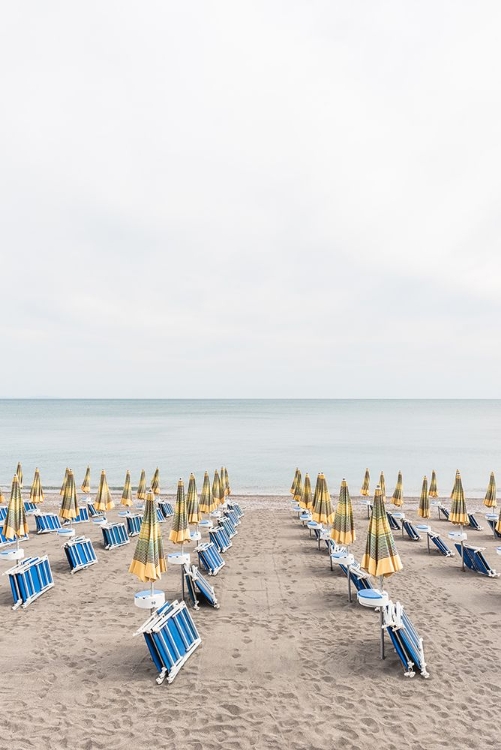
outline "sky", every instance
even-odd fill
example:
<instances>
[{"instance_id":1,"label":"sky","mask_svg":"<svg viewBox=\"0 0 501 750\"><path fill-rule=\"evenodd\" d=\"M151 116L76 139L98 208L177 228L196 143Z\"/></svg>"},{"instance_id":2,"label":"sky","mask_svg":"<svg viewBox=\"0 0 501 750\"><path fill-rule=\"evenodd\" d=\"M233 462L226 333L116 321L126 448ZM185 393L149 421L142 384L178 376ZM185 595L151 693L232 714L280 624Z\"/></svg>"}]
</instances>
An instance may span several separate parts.
<instances>
[{"instance_id":1,"label":"sky","mask_svg":"<svg viewBox=\"0 0 501 750\"><path fill-rule=\"evenodd\" d=\"M497 346L501 303L501 100L499 96L501 9L500 2L440 1L252 0L63 2L28 0L4 5L0 33L2 165L0 170L1 340L0 397L247 398L501 398L501 349Z\"/></svg>"}]
</instances>

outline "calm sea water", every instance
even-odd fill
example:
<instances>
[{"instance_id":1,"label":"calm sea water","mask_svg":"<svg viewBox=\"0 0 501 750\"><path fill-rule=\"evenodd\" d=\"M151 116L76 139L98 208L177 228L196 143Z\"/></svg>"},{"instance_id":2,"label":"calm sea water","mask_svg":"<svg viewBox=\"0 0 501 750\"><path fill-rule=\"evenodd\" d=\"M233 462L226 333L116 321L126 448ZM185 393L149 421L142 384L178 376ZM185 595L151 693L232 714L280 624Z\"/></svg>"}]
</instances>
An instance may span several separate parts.
<instances>
[{"instance_id":1,"label":"calm sea water","mask_svg":"<svg viewBox=\"0 0 501 750\"><path fill-rule=\"evenodd\" d=\"M373 489L380 471L384 470L388 495L392 493L398 470L403 472L405 495L419 495L423 475L436 469L440 495L450 495L456 468L461 470L465 490L469 496L484 496L491 469L499 473L501 466L501 400L478 400L0 400L0 485L8 487L18 461L22 462L26 485L30 485L35 467L39 466L43 485L47 488L60 486L66 465L74 470L77 483L81 484L87 464L91 465L93 490L104 467L111 487L122 487L126 469L131 469L133 484L138 482L141 469L146 468L148 480L159 465L162 492L174 493L178 477L186 479L194 471L200 489L204 472L227 465L234 494L287 494L297 465L314 480L319 471L325 472L331 493L337 493L341 479L346 477L352 494L358 494L366 466L370 469Z\"/></svg>"}]
</instances>

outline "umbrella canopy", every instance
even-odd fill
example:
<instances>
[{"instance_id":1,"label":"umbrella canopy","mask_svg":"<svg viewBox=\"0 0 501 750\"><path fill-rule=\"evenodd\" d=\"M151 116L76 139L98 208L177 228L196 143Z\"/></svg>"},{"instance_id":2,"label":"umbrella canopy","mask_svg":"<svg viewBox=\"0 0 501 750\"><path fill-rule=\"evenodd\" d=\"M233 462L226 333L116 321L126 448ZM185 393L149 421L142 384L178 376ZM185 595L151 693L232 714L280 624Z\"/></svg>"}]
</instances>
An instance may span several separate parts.
<instances>
[{"instance_id":1,"label":"umbrella canopy","mask_svg":"<svg viewBox=\"0 0 501 750\"><path fill-rule=\"evenodd\" d=\"M212 494L217 506L224 503L224 494L220 479L219 474L217 470L215 470L213 482L212 487Z\"/></svg>"},{"instance_id":2,"label":"umbrella canopy","mask_svg":"<svg viewBox=\"0 0 501 750\"><path fill-rule=\"evenodd\" d=\"M341 485L339 498L334 517L333 526L331 533L331 538L335 540L338 544L345 545L350 545L355 541L356 535L354 525L353 512L351 500L347 483L343 478Z\"/></svg>"},{"instance_id":3,"label":"umbrella canopy","mask_svg":"<svg viewBox=\"0 0 501 750\"><path fill-rule=\"evenodd\" d=\"M41 484L40 476L38 467L36 468L32 485L30 491L30 497L29 495L30 502L37 504L43 502L44 496L43 490Z\"/></svg>"},{"instance_id":4,"label":"umbrella canopy","mask_svg":"<svg viewBox=\"0 0 501 750\"><path fill-rule=\"evenodd\" d=\"M78 507L76 489L73 472L72 470L68 469L66 479L59 516L64 519L72 520L79 515L79 511Z\"/></svg>"},{"instance_id":5,"label":"umbrella canopy","mask_svg":"<svg viewBox=\"0 0 501 750\"><path fill-rule=\"evenodd\" d=\"M89 494L91 490L90 483L90 466L88 466L86 470L86 471L83 482L81 486L81 491L85 494Z\"/></svg>"},{"instance_id":6,"label":"umbrella canopy","mask_svg":"<svg viewBox=\"0 0 501 750\"><path fill-rule=\"evenodd\" d=\"M226 467L224 468L225 476L224 482L225 484L225 493L227 496L231 495L231 486L230 484L228 472Z\"/></svg>"},{"instance_id":7,"label":"umbrella canopy","mask_svg":"<svg viewBox=\"0 0 501 750\"><path fill-rule=\"evenodd\" d=\"M384 475L382 470L381 472L379 482L379 484L381 491L384 502L386 499L386 495L385 480Z\"/></svg>"},{"instance_id":8,"label":"umbrella canopy","mask_svg":"<svg viewBox=\"0 0 501 750\"><path fill-rule=\"evenodd\" d=\"M303 489L302 476L300 471L298 471L296 483L293 498L293 500L300 505L303 494Z\"/></svg>"},{"instance_id":9,"label":"umbrella canopy","mask_svg":"<svg viewBox=\"0 0 501 750\"><path fill-rule=\"evenodd\" d=\"M381 489L378 485L375 492L371 517L369 523L365 552L361 562L361 567L375 577L387 577L401 570L403 566L397 551L388 520Z\"/></svg>"},{"instance_id":10,"label":"umbrella canopy","mask_svg":"<svg viewBox=\"0 0 501 750\"><path fill-rule=\"evenodd\" d=\"M22 469L21 462L18 462L16 470L16 473L18 477L19 486L19 490L23 488L23 473Z\"/></svg>"},{"instance_id":11,"label":"umbrella canopy","mask_svg":"<svg viewBox=\"0 0 501 750\"><path fill-rule=\"evenodd\" d=\"M501 508L500 510L498 520L498 521L495 528L497 532L501 534Z\"/></svg>"},{"instance_id":12,"label":"umbrella canopy","mask_svg":"<svg viewBox=\"0 0 501 750\"><path fill-rule=\"evenodd\" d=\"M294 478L292 482L290 490L290 494L294 496L295 492L295 489L299 472L299 468L296 468Z\"/></svg>"},{"instance_id":13,"label":"umbrella canopy","mask_svg":"<svg viewBox=\"0 0 501 750\"><path fill-rule=\"evenodd\" d=\"M141 472L139 484L137 490L137 498L143 500L147 499L146 498L146 478L145 471L144 468Z\"/></svg>"},{"instance_id":14,"label":"umbrella canopy","mask_svg":"<svg viewBox=\"0 0 501 750\"><path fill-rule=\"evenodd\" d=\"M422 489L417 512L419 516L426 519L430 517L430 505L429 500L428 483L427 478L428 477L424 476L422 485Z\"/></svg>"},{"instance_id":15,"label":"umbrella canopy","mask_svg":"<svg viewBox=\"0 0 501 750\"><path fill-rule=\"evenodd\" d=\"M102 470L100 478L100 482L98 491L94 505L96 510L100 511L104 511L112 509L114 507L114 503L111 497L110 491L108 485L105 471Z\"/></svg>"},{"instance_id":16,"label":"umbrella canopy","mask_svg":"<svg viewBox=\"0 0 501 750\"><path fill-rule=\"evenodd\" d=\"M303 492L299 501L299 506L305 510L311 510L313 504L311 486L310 478L308 473L306 473L305 476Z\"/></svg>"},{"instance_id":17,"label":"umbrella canopy","mask_svg":"<svg viewBox=\"0 0 501 750\"><path fill-rule=\"evenodd\" d=\"M18 539L23 537L29 533L24 506L21 495L21 491L18 474L16 473L13 478L11 489L11 494L7 510L6 518L3 522L2 534L7 539Z\"/></svg>"},{"instance_id":18,"label":"umbrella canopy","mask_svg":"<svg viewBox=\"0 0 501 750\"><path fill-rule=\"evenodd\" d=\"M317 480L313 502L312 519L318 523L323 524L331 524L334 517L331 500L324 473L319 473Z\"/></svg>"},{"instance_id":19,"label":"umbrella canopy","mask_svg":"<svg viewBox=\"0 0 501 750\"><path fill-rule=\"evenodd\" d=\"M209 476L207 471L205 472L203 486L200 498L200 511L203 513L210 513L217 509L217 505L213 498L211 485Z\"/></svg>"},{"instance_id":20,"label":"umbrella canopy","mask_svg":"<svg viewBox=\"0 0 501 750\"><path fill-rule=\"evenodd\" d=\"M226 482L225 473L225 468L221 467L220 479L221 487L223 493L223 497L226 498L227 494Z\"/></svg>"},{"instance_id":21,"label":"umbrella canopy","mask_svg":"<svg viewBox=\"0 0 501 750\"><path fill-rule=\"evenodd\" d=\"M0 503L4 503L5 500L4 497L1 487L0 490Z\"/></svg>"},{"instance_id":22,"label":"umbrella canopy","mask_svg":"<svg viewBox=\"0 0 501 750\"><path fill-rule=\"evenodd\" d=\"M159 478L159 468L157 467L154 473L153 477L151 481L151 489L154 495L159 495L160 493Z\"/></svg>"},{"instance_id":23,"label":"umbrella canopy","mask_svg":"<svg viewBox=\"0 0 501 750\"><path fill-rule=\"evenodd\" d=\"M496 491L496 484L494 472L491 472L490 479L486 494L484 500L484 504L486 507L493 508L497 506Z\"/></svg>"},{"instance_id":24,"label":"umbrella canopy","mask_svg":"<svg viewBox=\"0 0 501 750\"><path fill-rule=\"evenodd\" d=\"M128 571L135 575L143 582L153 583L161 578L161 573L167 571L160 525L158 521L153 492L149 491L147 495L143 518L133 558Z\"/></svg>"},{"instance_id":25,"label":"umbrella canopy","mask_svg":"<svg viewBox=\"0 0 501 750\"><path fill-rule=\"evenodd\" d=\"M186 503L188 519L188 524L198 524L201 519L201 515L195 478L193 474L190 474L190 476L187 494Z\"/></svg>"},{"instance_id":26,"label":"umbrella canopy","mask_svg":"<svg viewBox=\"0 0 501 750\"><path fill-rule=\"evenodd\" d=\"M184 486L183 482L180 478L178 484L176 501L172 527L169 536L169 540L177 544L183 544L187 541L190 541L190 535L188 523L188 518L186 506Z\"/></svg>"},{"instance_id":27,"label":"umbrella canopy","mask_svg":"<svg viewBox=\"0 0 501 750\"><path fill-rule=\"evenodd\" d=\"M455 483L451 495L452 502L451 505L451 509L449 519L453 524L462 526L463 525L467 525L469 522L460 472L456 471Z\"/></svg>"},{"instance_id":28,"label":"umbrella canopy","mask_svg":"<svg viewBox=\"0 0 501 750\"><path fill-rule=\"evenodd\" d=\"M68 476L69 471L68 466L65 470L65 474L64 477L60 490L60 495L63 496L64 494Z\"/></svg>"},{"instance_id":29,"label":"umbrella canopy","mask_svg":"<svg viewBox=\"0 0 501 750\"><path fill-rule=\"evenodd\" d=\"M398 474L397 483L394 492L392 496L392 502L395 506L400 507L403 505L403 496L402 479L402 475L400 470Z\"/></svg>"},{"instance_id":30,"label":"umbrella canopy","mask_svg":"<svg viewBox=\"0 0 501 750\"><path fill-rule=\"evenodd\" d=\"M365 472L364 478L361 490L361 495L364 496L368 496L370 491L369 486L370 488L370 475L368 467Z\"/></svg>"},{"instance_id":31,"label":"umbrella canopy","mask_svg":"<svg viewBox=\"0 0 501 750\"><path fill-rule=\"evenodd\" d=\"M122 494L121 499L121 504L128 507L132 506L133 503L132 498L131 481L130 472L131 471L127 470Z\"/></svg>"},{"instance_id":32,"label":"umbrella canopy","mask_svg":"<svg viewBox=\"0 0 501 750\"><path fill-rule=\"evenodd\" d=\"M436 474L435 470L432 470L431 480L429 490L429 497L433 498L437 498L438 496L437 483Z\"/></svg>"}]
</instances>

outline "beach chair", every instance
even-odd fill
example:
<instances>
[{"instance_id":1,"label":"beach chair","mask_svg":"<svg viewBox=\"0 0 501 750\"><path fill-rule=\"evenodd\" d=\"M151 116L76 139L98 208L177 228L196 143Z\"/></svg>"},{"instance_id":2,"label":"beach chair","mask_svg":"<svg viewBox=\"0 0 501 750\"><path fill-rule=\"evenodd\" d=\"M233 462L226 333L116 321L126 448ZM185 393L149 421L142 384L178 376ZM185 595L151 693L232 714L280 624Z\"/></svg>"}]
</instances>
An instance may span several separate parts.
<instances>
[{"instance_id":1,"label":"beach chair","mask_svg":"<svg viewBox=\"0 0 501 750\"><path fill-rule=\"evenodd\" d=\"M402 520L402 530L406 532L409 538L413 541L417 541L421 539L421 537L411 522L406 520Z\"/></svg>"},{"instance_id":2,"label":"beach chair","mask_svg":"<svg viewBox=\"0 0 501 750\"><path fill-rule=\"evenodd\" d=\"M469 526L472 530L474 530L478 531L482 530L482 528L478 523L474 514L468 512Z\"/></svg>"},{"instance_id":3,"label":"beach chair","mask_svg":"<svg viewBox=\"0 0 501 750\"><path fill-rule=\"evenodd\" d=\"M102 525L101 528L103 536L104 546L106 550L117 548L130 543L130 540L124 523L120 522L108 523Z\"/></svg>"},{"instance_id":4,"label":"beach chair","mask_svg":"<svg viewBox=\"0 0 501 750\"><path fill-rule=\"evenodd\" d=\"M487 519L495 538L501 538L501 533L495 529L498 522L496 518L496 520L492 519Z\"/></svg>"},{"instance_id":5,"label":"beach chair","mask_svg":"<svg viewBox=\"0 0 501 750\"><path fill-rule=\"evenodd\" d=\"M455 543L455 546L458 552L460 557L464 560L464 564L472 571L476 571L476 567L472 553L472 552L469 546L463 543L463 551L460 543Z\"/></svg>"},{"instance_id":6,"label":"beach chair","mask_svg":"<svg viewBox=\"0 0 501 750\"><path fill-rule=\"evenodd\" d=\"M199 610L199 598L212 606L217 610L220 606L215 595L214 589L206 580L195 565L184 564L184 576L187 590L195 610Z\"/></svg>"},{"instance_id":7,"label":"beach chair","mask_svg":"<svg viewBox=\"0 0 501 750\"><path fill-rule=\"evenodd\" d=\"M235 510L227 508L223 510L223 515L229 518L232 522L235 527L239 525L241 523L240 518L236 510Z\"/></svg>"},{"instance_id":8,"label":"beach chair","mask_svg":"<svg viewBox=\"0 0 501 750\"><path fill-rule=\"evenodd\" d=\"M450 512L449 511L445 506L441 505L437 505L438 515L440 521L443 515L444 520L449 521Z\"/></svg>"},{"instance_id":9,"label":"beach chair","mask_svg":"<svg viewBox=\"0 0 501 750\"><path fill-rule=\"evenodd\" d=\"M1 508L0 506L0 523L5 520L5 519L7 515L7 508L6 506L2 506Z\"/></svg>"},{"instance_id":10,"label":"beach chair","mask_svg":"<svg viewBox=\"0 0 501 750\"><path fill-rule=\"evenodd\" d=\"M244 513L241 508L239 504L234 501L228 501L227 504L228 509L233 510L237 513L240 518L244 516Z\"/></svg>"},{"instance_id":11,"label":"beach chair","mask_svg":"<svg viewBox=\"0 0 501 750\"><path fill-rule=\"evenodd\" d=\"M91 519L102 517L105 515L103 511L97 511L93 503L87 503L87 507L88 513Z\"/></svg>"},{"instance_id":12,"label":"beach chair","mask_svg":"<svg viewBox=\"0 0 501 750\"><path fill-rule=\"evenodd\" d=\"M12 545L17 540L13 539L9 539L4 536L3 531L3 526L0 526L0 548L4 547L5 546ZM26 535L22 537L21 536L20 541L26 541L30 538L28 537L30 536Z\"/></svg>"},{"instance_id":13,"label":"beach chair","mask_svg":"<svg viewBox=\"0 0 501 750\"><path fill-rule=\"evenodd\" d=\"M89 522L89 514L87 506L80 506L78 516L74 519L71 520L71 524L81 523L84 522Z\"/></svg>"},{"instance_id":14,"label":"beach chair","mask_svg":"<svg viewBox=\"0 0 501 750\"><path fill-rule=\"evenodd\" d=\"M167 519L173 516L174 512L172 507L170 503L165 501L159 501L158 503L158 507L162 513L165 519Z\"/></svg>"},{"instance_id":15,"label":"beach chair","mask_svg":"<svg viewBox=\"0 0 501 750\"><path fill-rule=\"evenodd\" d=\"M392 513L387 511L387 516L390 526L390 528L394 531L401 531L401 527L398 521L393 515Z\"/></svg>"},{"instance_id":16,"label":"beach chair","mask_svg":"<svg viewBox=\"0 0 501 750\"><path fill-rule=\"evenodd\" d=\"M37 511L37 504L28 501L24 501L24 505L25 513L27 514L31 514Z\"/></svg>"},{"instance_id":17,"label":"beach chair","mask_svg":"<svg viewBox=\"0 0 501 750\"><path fill-rule=\"evenodd\" d=\"M166 678L168 683L172 682L183 665L201 643L199 634L184 601L175 601L171 603L167 602L163 605L136 631L135 636L143 634L150 654L159 674L156 680L157 684L161 684Z\"/></svg>"},{"instance_id":18,"label":"beach chair","mask_svg":"<svg viewBox=\"0 0 501 750\"><path fill-rule=\"evenodd\" d=\"M238 533L232 521L229 517L224 516L219 519L219 523L225 530L227 534L230 539Z\"/></svg>"},{"instance_id":19,"label":"beach chair","mask_svg":"<svg viewBox=\"0 0 501 750\"><path fill-rule=\"evenodd\" d=\"M455 554L441 538L437 533L428 530L427 534L428 538L437 548L440 553L444 556L449 557Z\"/></svg>"},{"instance_id":20,"label":"beach chair","mask_svg":"<svg viewBox=\"0 0 501 750\"><path fill-rule=\"evenodd\" d=\"M43 593L54 586L50 564L47 556L26 558L5 572L4 575L9 575L10 586L14 602L12 609L15 610L20 606L25 608Z\"/></svg>"},{"instance_id":21,"label":"beach chair","mask_svg":"<svg viewBox=\"0 0 501 750\"><path fill-rule=\"evenodd\" d=\"M209 531L209 537L210 541L214 543L218 549L220 553L223 553L231 547L232 543L224 527L219 524Z\"/></svg>"},{"instance_id":22,"label":"beach chair","mask_svg":"<svg viewBox=\"0 0 501 750\"><path fill-rule=\"evenodd\" d=\"M225 564L225 562L220 553L216 545L212 542L205 543L200 543L195 550L198 555L199 566L210 575L216 575Z\"/></svg>"},{"instance_id":23,"label":"beach chair","mask_svg":"<svg viewBox=\"0 0 501 750\"><path fill-rule=\"evenodd\" d=\"M91 540L82 536L70 540L64 545L64 549L70 568L71 575L81 570L85 569L98 562Z\"/></svg>"},{"instance_id":24,"label":"beach chair","mask_svg":"<svg viewBox=\"0 0 501 750\"><path fill-rule=\"evenodd\" d=\"M156 509L156 511L157 519L158 523L165 523L166 519L166 517L162 511L158 506Z\"/></svg>"},{"instance_id":25,"label":"beach chair","mask_svg":"<svg viewBox=\"0 0 501 750\"><path fill-rule=\"evenodd\" d=\"M483 553L484 548L480 547L475 547L470 545L464 544L464 561L468 568L488 577L498 577L501 575L492 569L485 557ZM458 542L455 546L461 556L461 546Z\"/></svg>"},{"instance_id":26,"label":"beach chair","mask_svg":"<svg viewBox=\"0 0 501 750\"><path fill-rule=\"evenodd\" d=\"M143 517L141 514L128 513L128 514L124 516L126 523L128 536L131 537L138 535L140 531Z\"/></svg>"},{"instance_id":27,"label":"beach chair","mask_svg":"<svg viewBox=\"0 0 501 750\"><path fill-rule=\"evenodd\" d=\"M53 513L42 513L38 511L33 514L36 525L36 534L42 534L56 532L63 528L59 516Z\"/></svg>"},{"instance_id":28,"label":"beach chair","mask_svg":"<svg viewBox=\"0 0 501 750\"><path fill-rule=\"evenodd\" d=\"M427 679L429 675L424 655L423 642L410 619L399 602L394 603L390 601L383 609L383 623L398 656L404 668L404 675L411 678L415 676L415 669L419 670L423 678Z\"/></svg>"},{"instance_id":29,"label":"beach chair","mask_svg":"<svg viewBox=\"0 0 501 750\"><path fill-rule=\"evenodd\" d=\"M359 567L359 563L355 563L354 565L350 566L350 576L351 580L357 591L369 589L373 589L373 587L369 575ZM340 564L339 566L347 577L348 570L346 566Z\"/></svg>"}]
</instances>

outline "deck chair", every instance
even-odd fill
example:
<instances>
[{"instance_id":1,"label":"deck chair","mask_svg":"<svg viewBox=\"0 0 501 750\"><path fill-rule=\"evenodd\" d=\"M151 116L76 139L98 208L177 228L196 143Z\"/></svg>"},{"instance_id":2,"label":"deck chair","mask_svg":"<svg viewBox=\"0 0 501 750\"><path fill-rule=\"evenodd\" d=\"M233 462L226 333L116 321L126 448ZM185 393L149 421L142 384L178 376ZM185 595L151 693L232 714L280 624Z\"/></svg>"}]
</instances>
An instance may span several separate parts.
<instances>
[{"instance_id":1,"label":"deck chair","mask_svg":"<svg viewBox=\"0 0 501 750\"><path fill-rule=\"evenodd\" d=\"M72 519L71 524L77 523L88 522L89 520L89 514L87 506L80 506L79 508L79 512L78 516L74 519Z\"/></svg>"},{"instance_id":2,"label":"deck chair","mask_svg":"<svg viewBox=\"0 0 501 750\"><path fill-rule=\"evenodd\" d=\"M437 548L440 553L444 556L449 557L455 554L441 538L437 533L428 530L427 534L429 539Z\"/></svg>"},{"instance_id":3,"label":"deck chair","mask_svg":"<svg viewBox=\"0 0 501 750\"><path fill-rule=\"evenodd\" d=\"M498 577L501 575L495 571L497 570L492 569L485 557L483 553L484 548L464 544L465 560L465 564L467 564L469 568L479 573L488 577ZM471 567L468 563L468 558L472 564ZM458 547L460 552L460 545L456 544L456 547Z\"/></svg>"},{"instance_id":4,"label":"deck chair","mask_svg":"<svg viewBox=\"0 0 501 750\"><path fill-rule=\"evenodd\" d=\"M416 668L420 672L422 677L426 679L429 677L423 649L423 640L419 636L412 622L404 610L403 606L397 601L394 605L391 599L383 609L383 623L398 656L404 668L404 675L408 677L414 677Z\"/></svg>"},{"instance_id":5,"label":"deck chair","mask_svg":"<svg viewBox=\"0 0 501 750\"><path fill-rule=\"evenodd\" d=\"M167 519L173 516L174 512L172 507L170 503L165 501L159 501L158 503L158 507L162 513L165 519Z\"/></svg>"},{"instance_id":6,"label":"deck chair","mask_svg":"<svg viewBox=\"0 0 501 750\"><path fill-rule=\"evenodd\" d=\"M478 523L478 522L473 514L468 513L469 525L469 527L473 530L479 531L483 529L482 528Z\"/></svg>"},{"instance_id":7,"label":"deck chair","mask_svg":"<svg viewBox=\"0 0 501 750\"><path fill-rule=\"evenodd\" d=\"M64 545L64 549L70 568L71 575L81 570L85 569L98 562L91 540L82 536L70 540Z\"/></svg>"},{"instance_id":8,"label":"deck chair","mask_svg":"<svg viewBox=\"0 0 501 750\"><path fill-rule=\"evenodd\" d=\"M495 538L501 538L501 533L495 529L498 522L497 520L489 519L487 519Z\"/></svg>"},{"instance_id":9,"label":"deck chair","mask_svg":"<svg viewBox=\"0 0 501 750\"><path fill-rule=\"evenodd\" d=\"M36 533L41 534L55 532L63 528L59 516L53 513L47 513L35 512L33 515L36 525Z\"/></svg>"},{"instance_id":10,"label":"deck chair","mask_svg":"<svg viewBox=\"0 0 501 750\"><path fill-rule=\"evenodd\" d=\"M16 539L9 539L4 536L3 531L3 526L4 525L0 526L0 548L6 546L11 545L15 543ZM26 535L22 537L20 537L20 541L26 541L30 538L28 537L30 536Z\"/></svg>"},{"instance_id":11,"label":"deck chair","mask_svg":"<svg viewBox=\"0 0 501 750\"><path fill-rule=\"evenodd\" d=\"M161 509L162 508L157 507L156 510L157 519L158 523L165 523L166 519L166 517Z\"/></svg>"},{"instance_id":12,"label":"deck chair","mask_svg":"<svg viewBox=\"0 0 501 750\"><path fill-rule=\"evenodd\" d=\"M232 522L235 527L239 525L241 523L240 518L236 510L235 510L227 508L223 510L223 515L229 518Z\"/></svg>"},{"instance_id":13,"label":"deck chair","mask_svg":"<svg viewBox=\"0 0 501 750\"><path fill-rule=\"evenodd\" d=\"M219 520L219 524L224 528L227 534L230 539L238 533L231 519L226 516L222 516Z\"/></svg>"},{"instance_id":14,"label":"deck chair","mask_svg":"<svg viewBox=\"0 0 501 750\"><path fill-rule=\"evenodd\" d=\"M359 567L359 563L356 563L352 566L350 566L350 576L351 580L357 591L373 588L369 575ZM339 566L346 576L347 574L347 567L343 565L339 565Z\"/></svg>"},{"instance_id":15,"label":"deck chair","mask_svg":"<svg viewBox=\"0 0 501 750\"><path fill-rule=\"evenodd\" d=\"M175 601L171 603L167 602L163 605L136 631L135 636L143 634L152 659L159 673L156 682L160 685L166 678L168 683L172 682L183 665L201 643L201 639L184 601Z\"/></svg>"},{"instance_id":16,"label":"deck chair","mask_svg":"<svg viewBox=\"0 0 501 750\"><path fill-rule=\"evenodd\" d=\"M117 522L115 523L107 523L102 525L101 528L103 536L104 548L108 550L120 547L130 542L129 536L127 532L125 524L121 522Z\"/></svg>"},{"instance_id":17,"label":"deck chair","mask_svg":"<svg viewBox=\"0 0 501 750\"><path fill-rule=\"evenodd\" d=\"M195 610L199 610L199 599L218 609L220 605L218 604L214 589L202 575L195 565L184 564L184 576L187 590Z\"/></svg>"},{"instance_id":18,"label":"deck chair","mask_svg":"<svg viewBox=\"0 0 501 750\"><path fill-rule=\"evenodd\" d=\"M128 513L126 516L124 516L126 522L128 535L131 537L138 535L140 531L143 517L141 514Z\"/></svg>"},{"instance_id":19,"label":"deck chair","mask_svg":"<svg viewBox=\"0 0 501 750\"><path fill-rule=\"evenodd\" d=\"M213 527L213 529L209 530L209 537L210 541L214 543L218 549L220 553L223 553L231 547L232 543L225 529L222 525L218 525Z\"/></svg>"},{"instance_id":20,"label":"deck chair","mask_svg":"<svg viewBox=\"0 0 501 750\"><path fill-rule=\"evenodd\" d=\"M7 508L6 506L2 506L1 508L0 506L0 522L4 521L6 517L7 513Z\"/></svg>"},{"instance_id":21,"label":"deck chair","mask_svg":"<svg viewBox=\"0 0 501 750\"><path fill-rule=\"evenodd\" d=\"M204 543L200 543L195 550L198 555L199 566L210 575L216 575L225 564L225 562L220 553L216 545L212 542L208 542Z\"/></svg>"},{"instance_id":22,"label":"deck chair","mask_svg":"<svg viewBox=\"0 0 501 750\"><path fill-rule=\"evenodd\" d=\"M398 521L393 515L392 513L387 511L387 516L390 526L390 528L394 531L401 531L401 527Z\"/></svg>"},{"instance_id":23,"label":"deck chair","mask_svg":"<svg viewBox=\"0 0 501 750\"><path fill-rule=\"evenodd\" d=\"M97 511L94 504L92 503L87 503L88 515L89 513L90 518L95 518L102 517L105 515L103 511Z\"/></svg>"},{"instance_id":24,"label":"deck chair","mask_svg":"<svg viewBox=\"0 0 501 750\"><path fill-rule=\"evenodd\" d=\"M449 511L445 506L439 505L437 507L439 520L441 520L442 515L446 521L449 521L450 512Z\"/></svg>"},{"instance_id":25,"label":"deck chair","mask_svg":"<svg viewBox=\"0 0 501 750\"><path fill-rule=\"evenodd\" d=\"M228 509L233 510L235 510L238 515L240 518L244 516L244 513L238 503L234 501L228 501L227 504Z\"/></svg>"},{"instance_id":26,"label":"deck chair","mask_svg":"<svg viewBox=\"0 0 501 750\"><path fill-rule=\"evenodd\" d=\"M26 558L13 567L6 571L3 575L9 575L10 586L14 602L12 609L15 610L20 606L25 608L43 593L54 586L52 574L47 556Z\"/></svg>"},{"instance_id":27,"label":"deck chair","mask_svg":"<svg viewBox=\"0 0 501 750\"><path fill-rule=\"evenodd\" d=\"M411 522L403 519L402 524L402 530L406 532L409 538L413 541L420 541L421 537Z\"/></svg>"},{"instance_id":28,"label":"deck chair","mask_svg":"<svg viewBox=\"0 0 501 750\"><path fill-rule=\"evenodd\" d=\"M465 544L463 546L463 552L462 554L461 543L455 543L455 546L460 557L463 555L464 563L471 571L476 571L476 567L471 548Z\"/></svg>"},{"instance_id":29,"label":"deck chair","mask_svg":"<svg viewBox=\"0 0 501 750\"><path fill-rule=\"evenodd\" d=\"M28 501L24 501L24 506L25 512L26 514L30 514L34 513L37 509L37 504Z\"/></svg>"}]
</instances>

